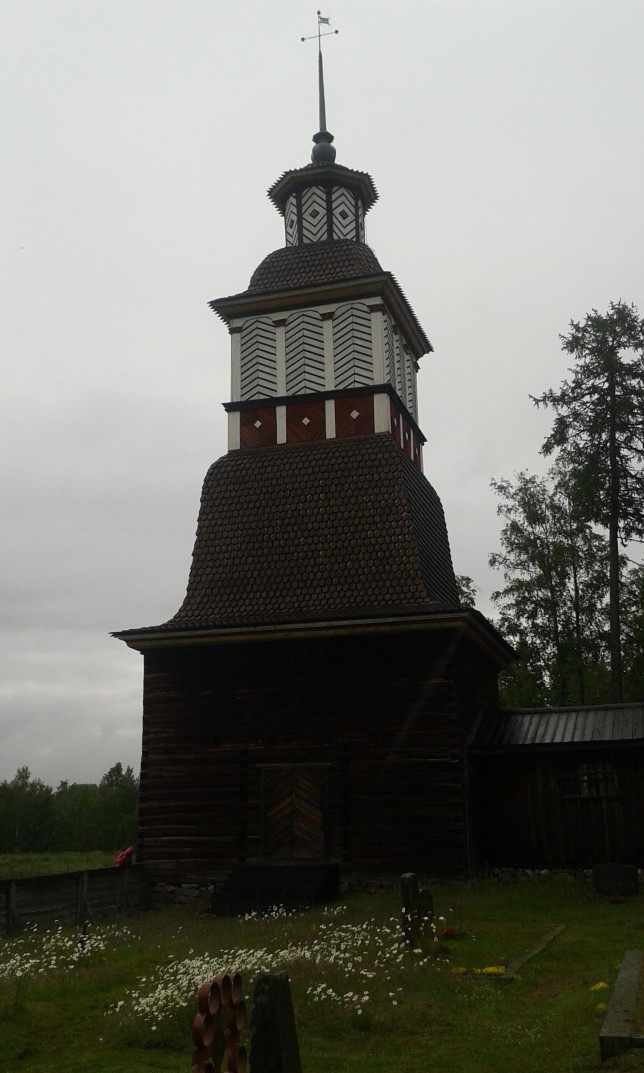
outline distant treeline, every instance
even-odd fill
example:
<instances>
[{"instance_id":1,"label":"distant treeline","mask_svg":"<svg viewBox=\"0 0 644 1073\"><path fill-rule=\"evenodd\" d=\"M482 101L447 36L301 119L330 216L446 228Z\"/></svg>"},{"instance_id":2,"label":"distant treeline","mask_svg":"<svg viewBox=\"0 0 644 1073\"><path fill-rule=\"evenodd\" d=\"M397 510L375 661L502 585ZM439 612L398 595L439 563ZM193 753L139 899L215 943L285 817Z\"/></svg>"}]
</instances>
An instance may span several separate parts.
<instances>
[{"instance_id":1,"label":"distant treeline","mask_svg":"<svg viewBox=\"0 0 644 1073\"><path fill-rule=\"evenodd\" d=\"M38 778L33 778L28 767L20 768L12 780L0 782L0 854L54 851L69 851L112 850L134 845L138 796L138 782L131 767L124 768L118 762L104 775L99 784L71 783L63 780L55 791Z\"/></svg>"}]
</instances>

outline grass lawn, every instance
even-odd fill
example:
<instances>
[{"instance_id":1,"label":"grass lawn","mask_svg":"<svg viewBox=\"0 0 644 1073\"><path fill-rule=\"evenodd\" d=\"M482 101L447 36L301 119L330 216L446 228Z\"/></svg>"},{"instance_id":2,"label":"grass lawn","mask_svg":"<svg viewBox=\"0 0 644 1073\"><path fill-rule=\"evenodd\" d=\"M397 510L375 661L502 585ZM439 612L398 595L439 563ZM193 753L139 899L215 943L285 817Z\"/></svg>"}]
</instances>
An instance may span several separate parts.
<instances>
[{"instance_id":1,"label":"grass lawn","mask_svg":"<svg viewBox=\"0 0 644 1073\"><path fill-rule=\"evenodd\" d=\"M64 852L0 854L0 880L39 875L88 870L113 866L118 850L110 851Z\"/></svg>"},{"instance_id":2,"label":"grass lawn","mask_svg":"<svg viewBox=\"0 0 644 1073\"><path fill-rule=\"evenodd\" d=\"M347 896L336 904L295 916L223 921L184 910L159 911L96 923L85 946L79 949L78 931L63 929L0 941L0 1071L27 1068L34 1073L106 1073L156 1070L188 1073L191 1055L189 1024L197 986L216 972L239 969L248 995L259 972L286 969L290 976L304 1073L386 1073L399 1069L428 1073L509 1073L583 1073L644 1068L644 1052L638 1050L605 1063L599 1061L598 1036L603 1010L624 951L642 946L642 904L639 898L616 905L594 898L586 882L563 876L433 887L438 932L449 929L460 937L436 941L431 930L412 952L401 943L396 892ZM512 963L536 945L545 932L562 923L564 932L509 984L478 971Z\"/></svg>"}]
</instances>

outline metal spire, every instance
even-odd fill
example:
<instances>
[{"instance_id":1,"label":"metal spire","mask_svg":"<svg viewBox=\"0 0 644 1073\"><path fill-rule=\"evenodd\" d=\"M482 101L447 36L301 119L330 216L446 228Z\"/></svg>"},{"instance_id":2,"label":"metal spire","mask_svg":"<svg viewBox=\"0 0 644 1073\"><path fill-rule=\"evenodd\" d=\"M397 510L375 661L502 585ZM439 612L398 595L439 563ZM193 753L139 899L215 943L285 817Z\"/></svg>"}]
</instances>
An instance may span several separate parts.
<instances>
[{"instance_id":1,"label":"metal spire","mask_svg":"<svg viewBox=\"0 0 644 1073\"><path fill-rule=\"evenodd\" d=\"M319 9L317 13L318 23L317 34L301 38L302 42L313 39L317 36L318 42L319 106L319 132L313 136L314 146L311 158L314 164L326 164L334 162L336 153L335 148L331 145L333 137L328 131L326 125L326 116L323 65L323 60L321 46L321 37L338 34L339 30L330 30L322 32L322 25L330 25L330 19L321 15Z\"/></svg>"}]
</instances>

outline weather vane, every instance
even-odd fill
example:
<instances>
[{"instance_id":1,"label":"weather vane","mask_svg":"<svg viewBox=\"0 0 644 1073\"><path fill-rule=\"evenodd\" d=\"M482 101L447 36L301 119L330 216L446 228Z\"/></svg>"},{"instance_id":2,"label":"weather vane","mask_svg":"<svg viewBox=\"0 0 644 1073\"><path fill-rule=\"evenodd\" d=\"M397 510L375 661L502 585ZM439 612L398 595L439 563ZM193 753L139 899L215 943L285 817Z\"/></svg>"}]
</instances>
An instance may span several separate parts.
<instances>
[{"instance_id":1,"label":"weather vane","mask_svg":"<svg viewBox=\"0 0 644 1073\"><path fill-rule=\"evenodd\" d=\"M339 30L330 30L322 32L320 27L330 25L330 19L321 15L321 13L318 9L317 13L318 25L317 34L301 38L301 42L317 38L318 42L318 49L319 57L318 61L319 75L319 115L320 131L326 131L326 117L324 87L323 64L321 46L321 37L339 33Z\"/></svg>"}]
</instances>

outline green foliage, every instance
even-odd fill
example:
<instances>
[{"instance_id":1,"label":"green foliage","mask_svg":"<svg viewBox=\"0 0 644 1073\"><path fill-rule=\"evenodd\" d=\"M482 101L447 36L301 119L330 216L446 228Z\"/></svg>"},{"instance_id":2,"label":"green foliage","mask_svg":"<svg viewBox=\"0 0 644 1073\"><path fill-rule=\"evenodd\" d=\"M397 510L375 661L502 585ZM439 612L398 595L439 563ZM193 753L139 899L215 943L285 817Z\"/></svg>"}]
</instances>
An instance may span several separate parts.
<instances>
[{"instance_id":1,"label":"green foliage","mask_svg":"<svg viewBox=\"0 0 644 1073\"><path fill-rule=\"evenodd\" d=\"M501 676L501 696L508 706L534 706L596 703L637 698L644 690L644 582L640 566L629 567L621 550L629 540L644 540L644 323L634 306L612 302L606 315L593 310L582 322L571 322L569 334L561 337L563 350L575 358L570 377L532 402L555 410L554 425L541 450L544 455L556 454L556 463L544 480L524 472L509 480L491 482L499 500L498 513L503 517L502 550L491 555L490 564L503 572L505 586L492 595L500 614L499 626L519 650L520 662Z\"/></svg>"},{"instance_id":2,"label":"green foliage","mask_svg":"<svg viewBox=\"0 0 644 1073\"><path fill-rule=\"evenodd\" d=\"M520 707L589 702L602 670L606 647L608 571L606 543L578 513L569 492L565 473L555 467L546 480L522 471L512 480L491 481L499 500L497 511L504 520L501 536L502 551L490 555L490 565L502 571L506 586L491 596L500 613L499 627L517 647L521 663L506 673L501 686L505 701Z\"/></svg>"},{"instance_id":3,"label":"green foliage","mask_svg":"<svg viewBox=\"0 0 644 1073\"><path fill-rule=\"evenodd\" d=\"M518 660L499 675L499 701L502 708L512 709L523 708L537 708L547 706L549 693L548 686L544 678L544 669L537 650L531 649L525 639L520 636L514 642ZM499 629L504 627L499 623Z\"/></svg>"},{"instance_id":4,"label":"green foliage","mask_svg":"<svg viewBox=\"0 0 644 1073\"><path fill-rule=\"evenodd\" d=\"M20 768L13 780L0 782L0 853L38 853L46 850L87 852L93 850L111 851L134 843L136 831L136 815L138 796L138 784L131 767L124 769L119 762L104 776L99 785L61 782L56 791L31 775L27 767Z\"/></svg>"},{"instance_id":5,"label":"green foliage","mask_svg":"<svg viewBox=\"0 0 644 1073\"><path fill-rule=\"evenodd\" d=\"M198 958L210 967L220 964L222 951L249 953L284 951L281 966L289 972L303 1068L311 1073L357 1073L367 1067L377 1073L403 1066L433 1073L494 1073L519 1068L525 1073L585 1073L600 1066L597 1039L602 1017L595 1007L609 993L590 990L600 981L611 986L624 951L637 945L641 921L639 898L616 906L591 897L586 884L566 876L434 887L435 909L446 925L457 919L464 938L436 943L426 935L417 952L401 948L395 924L399 911L395 892L349 896L342 905L270 920L218 920L175 909L142 915L127 922L129 934L100 927L89 959L76 960L77 934L63 929L60 939L61 968L39 972L51 942L40 935L19 937L21 947L6 944L0 951L35 960L20 989L17 1011L15 976L0 974L0 1031L6 1068L28 1068L36 1073L80 1073L89 1067L99 1072L189 1069L192 1048L188 1026L195 996L153 1023L135 1013L136 996L147 994L159 1008L166 1002L167 988ZM472 971L507 963L525 954L556 924L566 924L565 931L508 986ZM633 1068L629 1056L609 1064L612 1069ZM360 994L370 993L365 1003L355 1001L358 977ZM244 974L247 995L252 992L253 976ZM467 970L462 976L451 971L459 966Z\"/></svg>"},{"instance_id":6,"label":"green foliage","mask_svg":"<svg viewBox=\"0 0 644 1073\"><path fill-rule=\"evenodd\" d=\"M551 389L533 400L536 405L550 407L555 411L553 430L543 443L542 452L547 456L557 451L577 514L586 521L606 528L608 535L610 574L609 591L612 700L622 700L621 625L622 565L619 548L631 539L644 539L644 321L639 318L635 306L612 302L606 315L593 310L582 322L571 322L569 334L561 337L563 349L576 359L568 380L564 380L557 391Z\"/></svg>"},{"instance_id":7,"label":"green foliage","mask_svg":"<svg viewBox=\"0 0 644 1073\"><path fill-rule=\"evenodd\" d=\"M125 787L136 789L138 784L133 772L133 768L129 766L123 771L122 763L118 762L101 778L100 786L119 790Z\"/></svg>"},{"instance_id":8,"label":"green foliage","mask_svg":"<svg viewBox=\"0 0 644 1073\"><path fill-rule=\"evenodd\" d=\"M478 588L475 584L472 578L466 575L456 575L456 585L461 605L465 608L471 608L475 606L476 599L476 595Z\"/></svg>"},{"instance_id":9,"label":"green foliage","mask_svg":"<svg viewBox=\"0 0 644 1073\"><path fill-rule=\"evenodd\" d=\"M626 574L623 581L621 610L622 614L622 645L624 684L624 698L628 701L644 698L644 565L640 564L632 567Z\"/></svg>"},{"instance_id":10,"label":"green foliage","mask_svg":"<svg viewBox=\"0 0 644 1073\"><path fill-rule=\"evenodd\" d=\"M569 335L561 335L562 349L576 359L569 380L563 381L558 391L550 390L533 400L537 406L548 406L556 412L553 430L543 443L544 455L559 451L574 490L577 508L585 518L608 529L615 517L621 539L644 538L644 467L644 319L640 319L634 305L611 302L606 315L593 310L582 323L571 321Z\"/></svg>"},{"instance_id":11,"label":"green foliage","mask_svg":"<svg viewBox=\"0 0 644 1073\"><path fill-rule=\"evenodd\" d=\"M52 790L39 779L33 779L28 767L21 767L10 782L5 781L0 784L0 852L39 852L49 847L51 841L53 821Z\"/></svg>"}]
</instances>

